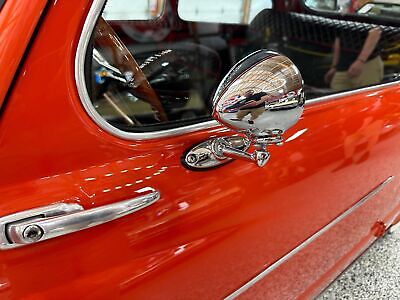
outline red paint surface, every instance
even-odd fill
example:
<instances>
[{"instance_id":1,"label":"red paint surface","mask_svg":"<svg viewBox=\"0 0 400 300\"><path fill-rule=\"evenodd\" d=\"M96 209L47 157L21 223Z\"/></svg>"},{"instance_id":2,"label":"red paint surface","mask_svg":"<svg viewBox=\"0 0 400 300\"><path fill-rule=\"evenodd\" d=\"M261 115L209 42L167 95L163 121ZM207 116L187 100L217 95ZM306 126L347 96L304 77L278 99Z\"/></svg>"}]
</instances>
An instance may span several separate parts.
<instances>
[{"instance_id":1,"label":"red paint surface","mask_svg":"<svg viewBox=\"0 0 400 300\"><path fill-rule=\"evenodd\" d=\"M379 219L388 224L395 218L395 196L400 166L400 88L394 86L324 103L308 106L300 122L285 134L288 140L283 147L271 149L272 155L268 165L261 169L247 162L236 161L219 168L203 172L189 171L180 164L180 157L187 148L210 137L227 133L220 128L152 141L125 141L112 136L99 129L85 112L78 97L74 79L74 58L79 35L90 1L55 0L46 15L0 120L0 155L2 162L0 177L0 214L5 215L18 211L55 202L78 202L88 208L134 197L139 189L151 187L161 191L161 199L153 205L139 212L101 226L26 247L0 252L0 299L177 299L220 298L229 294L330 222L391 175L398 176L383 191L317 242L304 250L310 261L299 285L290 285L281 298L315 294L353 258L373 240L372 225ZM279 275L296 283L297 277L286 271L278 270L247 292L254 298L263 294L270 285L284 288L284 284ZM294 267L289 262L282 267L289 270ZM302 132L297 138L290 140L291 135ZM340 249L327 255L326 249ZM299 263L296 255L292 261ZM325 260L325 264L316 263Z\"/></svg>"},{"instance_id":2,"label":"red paint surface","mask_svg":"<svg viewBox=\"0 0 400 300\"><path fill-rule=\"evenodd\" d=\"M17 1L6 1L0 12L0 64L1 68L0 77L0 107L1 107L9 87L27 46L33 32L44 8L48 0L37 0L33 1L25 0L19 0Z\"/></svg>"}]
</instances>

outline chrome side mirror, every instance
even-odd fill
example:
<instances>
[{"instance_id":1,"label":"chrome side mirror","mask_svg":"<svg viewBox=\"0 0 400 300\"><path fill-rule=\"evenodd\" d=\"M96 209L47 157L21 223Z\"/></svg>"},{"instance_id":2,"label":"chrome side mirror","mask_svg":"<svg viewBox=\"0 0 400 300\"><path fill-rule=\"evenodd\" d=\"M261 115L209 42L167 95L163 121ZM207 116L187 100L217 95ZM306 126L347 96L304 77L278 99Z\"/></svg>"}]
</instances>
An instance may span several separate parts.
<instances>
[{"instance_id":1,"label":"chrome side mirror","mask_svg":"<svg viewBox=\"0 0 400 300\"><path fill-rule=\"evenodd\" d=\"M282 134L299 120L304 108L304 99L303 82L300 72L290 59L280 54L262 49L249 55L237 63L228 73L217 88L213 101L213 117L221 124L245 136L246 137L226 137L209 140L190 149L184 156L184 162L189 168L202 169L218 165L227 162L231 159L243 159L255 162L260 168L266 164L270 156L267 147L271 145L283 145L283 139ZM255 150L251 153L247 152L250 145L254 145Z\"/></svg>"}]
</instances>

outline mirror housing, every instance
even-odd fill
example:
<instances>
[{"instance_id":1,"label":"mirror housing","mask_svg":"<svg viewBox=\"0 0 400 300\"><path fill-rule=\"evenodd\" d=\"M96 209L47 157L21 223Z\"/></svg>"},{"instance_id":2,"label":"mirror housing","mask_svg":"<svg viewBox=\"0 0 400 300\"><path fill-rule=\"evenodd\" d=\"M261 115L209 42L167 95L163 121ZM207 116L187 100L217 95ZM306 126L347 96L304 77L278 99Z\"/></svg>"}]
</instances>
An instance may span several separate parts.
<instances>
[{"instance_id":1,"label":"mirror housing","mask_svg":"<svg viewBox=\"0 0 400 300\"><path fill-rule=\"evenodd\" d=\"M277 53L265 50L259 50L244 58L231 69L218 87L213 100L213 117L221 124L240 133L244 133L254 142L260 139L266 138L275 132L282 133L295 124L303 113L304 102L303 81L299 71L290 59Z\"/></svg>"},{"instance_id":2,"label":"mirror housing","mask_svg":"<svg viewBox=\"0 0 400 300\"><path fill-rule=\"evenodd\" d=\"M270 156L267 147L271 145L282 145L284 132L295 124L303 113L305 100L302 77L299 71L292 61L286 57L275 52L262 49L251 54L239 61L228 73L221 82L216 91L213 101L213 111L212 116L221 124L245 136L246 141L241 145L253 145L255 149L253 153L247 153L248 146L239 148L234 146L227 138L216 138L196 146L196 154L201 153L202 165L210 166L210 161L223 162L227 159L243 159L255 162L260 168L266 164ZM197 168L199 162L193 156L189 157L193 164L185 158L194 152L188 151L184 160L190 168ZM201 147L207 148L207 155L200 151Z\"/></svg>"}]
</instances>

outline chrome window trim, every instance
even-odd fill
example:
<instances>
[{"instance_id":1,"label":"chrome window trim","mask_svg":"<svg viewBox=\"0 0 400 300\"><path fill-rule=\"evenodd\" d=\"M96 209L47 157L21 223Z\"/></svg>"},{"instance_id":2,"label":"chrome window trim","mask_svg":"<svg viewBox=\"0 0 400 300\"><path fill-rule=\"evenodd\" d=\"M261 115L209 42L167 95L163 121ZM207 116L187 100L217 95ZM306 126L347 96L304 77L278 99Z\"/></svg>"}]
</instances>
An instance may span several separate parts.
<instances>
[{"instance_id":1,"label":"chrome window trim","mask_svg":"<svg viewBox=\"0 0 400 300\"><path fill-rule=\"evenodd\" d=\"M236 298L244 292L250 288L262 279L280 266L310 244L324 233L330 229L341 221L370 199L377 194L389 183L396 177L394 176L390 176L382 182L371 191L359 200L349 208L318 231L278 260L273 263L238 289L233 292L224 298L224 300L231 300Z\"/></svg>"},{"instance_id":2,"label":"chrome window trim","mask_svg":"<svg viewBox=\"0 0 400 300\"><path fill-rule=\"evenodd\" d=\"M86 88L84 69L85 64L86 52L89 42L97 20L100 15L106 0L94 0L84 23L81 35L77 47L75 59L75 80L79 96L83 106L87 113L98 126L107 132L119 138L130 140L146 140L158 138L182 135L188 133L205 129L208 129L219 126L217 122L213 120L180 127L171 129L142 133L126 132L115 127L108 123L96 110L93 106ZM362 88L355 90L334 94L313 99L306 101L305 105L310 105L337 99L343 97L361 93L367 91L371 91L398 84L400 81L396 81L388 83Z\"/></svg>"},{"instance_id":3,"label":"chrome window trim","mask_svg":"<svg viewBox=\"0 0 400 300\"><path fill-rule=\"evenodd\" d=\"M373 91L378 90L378 89L392 86L400 84L400 80L396 80L398 81L389 82L377 85L369 86L361 88L354 90L346 91L339 93L332 94L325 96L320 97L311 99L310 100L306 100L305 105L311 105L332 100L336 100L335 99L344 97L364 93L362 92Z\"/></svg>"}]
</instances>

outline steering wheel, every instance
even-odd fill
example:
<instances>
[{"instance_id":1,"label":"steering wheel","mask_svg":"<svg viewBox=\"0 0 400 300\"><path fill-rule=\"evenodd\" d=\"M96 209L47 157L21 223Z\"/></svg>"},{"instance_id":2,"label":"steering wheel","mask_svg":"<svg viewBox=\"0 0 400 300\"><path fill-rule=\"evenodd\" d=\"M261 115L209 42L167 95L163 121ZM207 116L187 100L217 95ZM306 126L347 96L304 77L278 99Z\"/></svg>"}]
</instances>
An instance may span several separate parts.
<instances>
[{"instance_id":1,"label":"steering wheel","mask_svg":"<svg viewBox=\"0 0 400 300\"><path fill-rule=\"evenodd\" d=\"M168 121L168 118L157 94L151 86L143 72L130 52L114 31L107 21L100 17L94 34L94 49L106 49L110 52L108 56L112 56L105 62L109 65L109 69L113 69L117 76L112 76L120 81L125 81L127 88L134 89L134 94L144 101L149 103L156 114L160 121ZM109 64L108 60L113 62Z\"/></svg>"}]
</instances>

